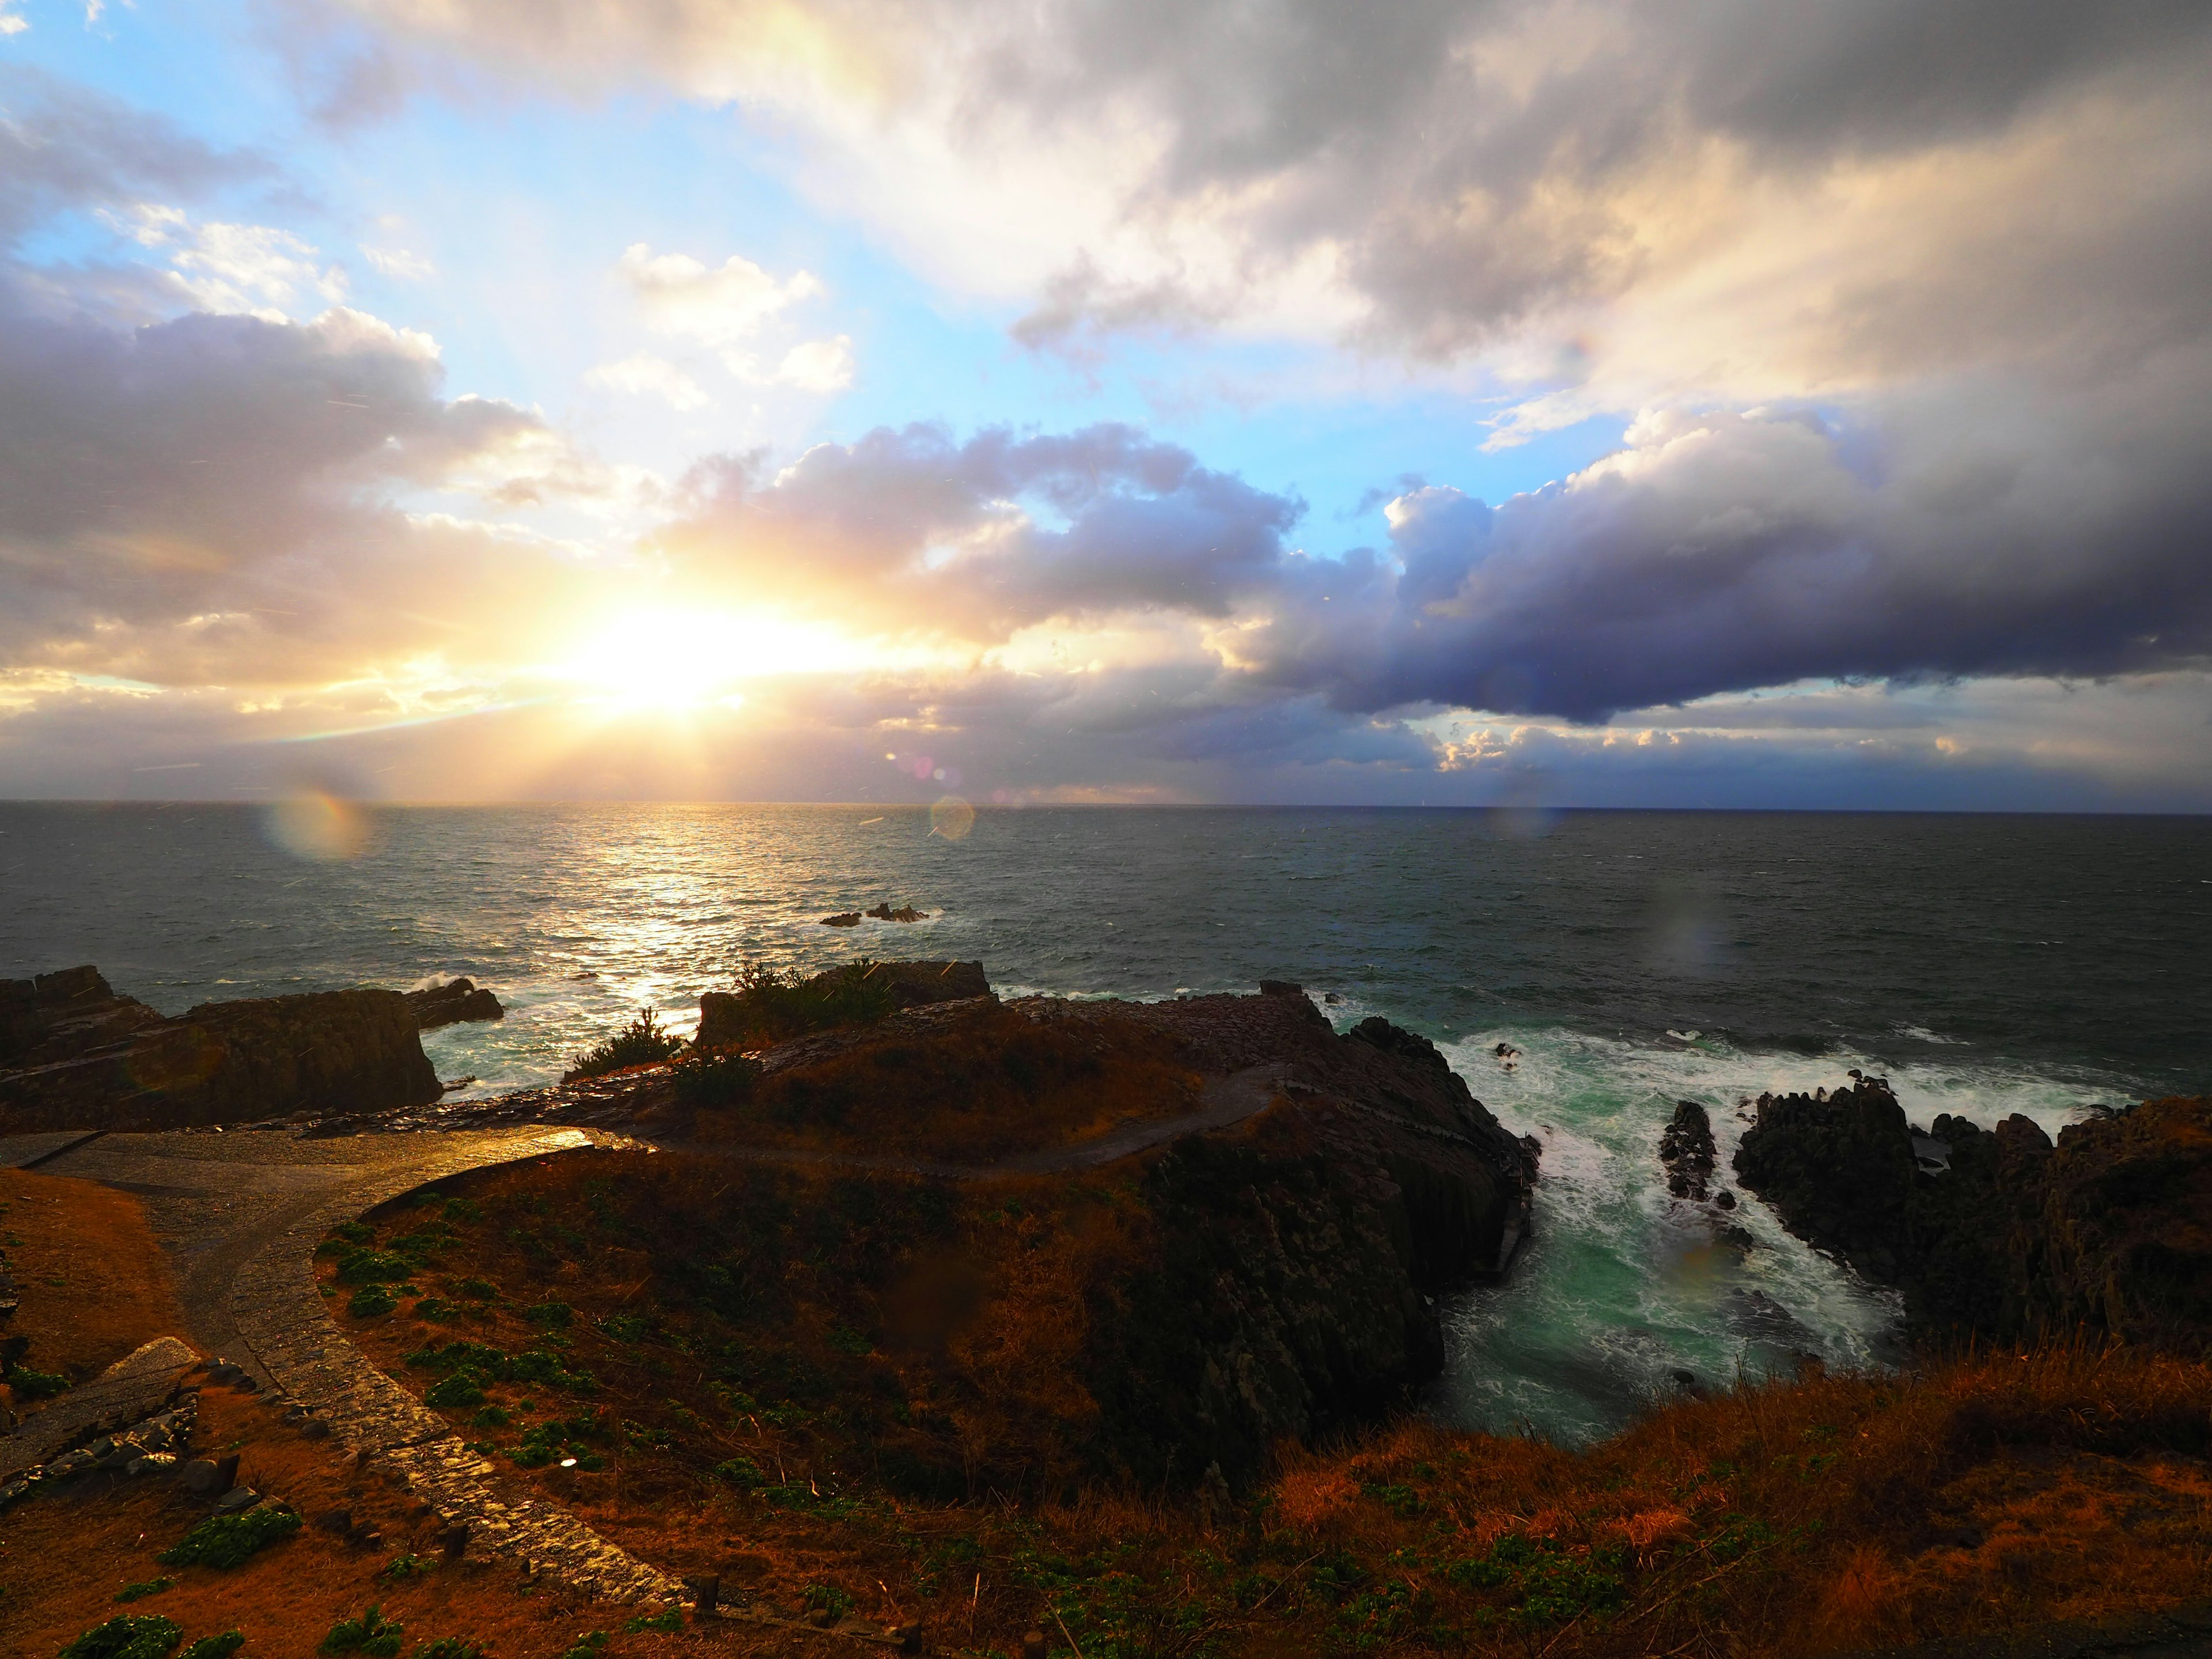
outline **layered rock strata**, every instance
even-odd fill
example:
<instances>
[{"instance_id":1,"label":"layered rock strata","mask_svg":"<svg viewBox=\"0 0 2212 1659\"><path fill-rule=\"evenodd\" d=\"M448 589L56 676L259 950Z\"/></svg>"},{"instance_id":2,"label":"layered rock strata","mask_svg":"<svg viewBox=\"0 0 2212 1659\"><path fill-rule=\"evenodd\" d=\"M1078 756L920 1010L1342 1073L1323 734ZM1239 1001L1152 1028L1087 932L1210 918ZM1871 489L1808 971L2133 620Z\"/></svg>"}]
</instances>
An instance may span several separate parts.
<instances>
[{"instance_id":1,"label":"layered rock strata","mask_svg":"<svg viewBox=\"0 0 2212 1659\"><path fill-rule=\"evenodd\" d=\"M414 1015L398 991L364 989L203 1004L173 1019L114 990L88 965L26 981L0 981L0 1130L14 1133L64 1129L161 1129L260 1120L304 1110L371 1112L425 1104L440 1097L439 1080L420 1046Z\"/></svg>"}]
</instances>

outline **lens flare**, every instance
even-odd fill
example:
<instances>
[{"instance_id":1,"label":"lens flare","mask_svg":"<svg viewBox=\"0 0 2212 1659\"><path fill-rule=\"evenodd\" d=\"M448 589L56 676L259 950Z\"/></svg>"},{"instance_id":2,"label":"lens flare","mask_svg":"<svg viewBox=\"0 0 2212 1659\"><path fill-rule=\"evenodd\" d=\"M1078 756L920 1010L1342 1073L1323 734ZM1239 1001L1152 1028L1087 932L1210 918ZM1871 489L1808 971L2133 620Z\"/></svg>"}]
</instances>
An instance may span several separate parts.
<instances>
[{"instance_id":1,"label":"lens flare","mask_svg":"<svg viewBox=\"0 0 2212 1659\"><path fill-rule=\"evenodd\" d=\"M265 830L274 844L300 858L318 862L349 860L366 851L371 834L368 818L353 804L320 792L311 791L274 804L269 812Z\"/></svg>"},{"instance_id":2,"label":"lens flare","mask_svg":"<svg viewBox=\"0 0 2212 1659\"><path fill-rule=\"evenodd\" d=\"M976 814L972 805L957 797L947 795L933 805L930 811L931 833L949 841L957 842L966 837L973 829Z\"/></svg>"}]
</instances>

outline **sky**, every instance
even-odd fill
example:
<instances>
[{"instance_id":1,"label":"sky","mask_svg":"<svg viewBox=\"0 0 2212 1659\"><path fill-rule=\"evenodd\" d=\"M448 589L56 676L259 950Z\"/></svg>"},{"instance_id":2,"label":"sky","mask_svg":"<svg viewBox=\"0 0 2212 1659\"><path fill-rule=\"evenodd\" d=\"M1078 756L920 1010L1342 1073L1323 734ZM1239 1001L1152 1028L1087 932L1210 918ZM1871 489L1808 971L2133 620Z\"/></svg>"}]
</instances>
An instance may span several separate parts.
<instances>
[{"instance_id":1,"label":"sky","mask_svg":"<svg viewBox=\"0 0 2212 1659\"><path fill-rule=\"evenodd\" d=\"M0 796L93 799L666 799L1104 801L2212 811L2212 11L2199 1L1404 0L1389 8L1266 0L0 0Z\"/></svg>"}]
</instances>

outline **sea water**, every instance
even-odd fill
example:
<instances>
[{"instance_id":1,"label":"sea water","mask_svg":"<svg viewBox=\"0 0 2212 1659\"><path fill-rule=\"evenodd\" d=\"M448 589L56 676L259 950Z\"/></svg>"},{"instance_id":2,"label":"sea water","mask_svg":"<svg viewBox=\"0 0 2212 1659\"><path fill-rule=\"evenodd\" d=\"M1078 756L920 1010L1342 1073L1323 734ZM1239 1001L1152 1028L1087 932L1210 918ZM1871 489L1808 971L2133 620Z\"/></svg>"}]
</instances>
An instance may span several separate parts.
<instances>
[{"instance_id":1,"label":"sea water","mask_svg":"<svg viewBox=\"0 0 2212 1659\"><path fill-rule=\"evenodd\" d=\"M1445 1309L1452 1356L1434 1408L1466 1425L1582 1439L1619 1427L1686 1371L1705 1383L1790 1366L1808 1353L1838 1364L1878 1364L1895 1355L1897 1307L1785 1233L1755 1200L1735 1212L1751 1247L1717 1237L1709 1212L1669 1200L1656 1162L1657 1138L1680 1099L1708 1108L1726 1164L1759 1091L1839 1085L1850 1066L1888 1077L1917 1122L1947 1110L1990 1124L2021 1110L2054 1131L2095 1104L2212 1089L2212 820L1886 815L1096 808L965 809L562 805L481 808L363 808L312 800L276 806L0 804L0 975L95 962L118 988L173 1013L202 1000L468 975L497 993L509 1017L425 1036L441 1074L480 1093L552 1079L575 1052L649 1006L679 1032L745 963L813 969L855 956L980 958L1001 992L1142 997L1251 988L1261 976L1300 981L1340 1026L1379 1013L1429 1036L1499 1119L1543 1144L1535 1234L1507 1285L1465 1292ZM823 927L820 917L886 901L929 911L927 921Z\"/></svg>"}]
</instances>

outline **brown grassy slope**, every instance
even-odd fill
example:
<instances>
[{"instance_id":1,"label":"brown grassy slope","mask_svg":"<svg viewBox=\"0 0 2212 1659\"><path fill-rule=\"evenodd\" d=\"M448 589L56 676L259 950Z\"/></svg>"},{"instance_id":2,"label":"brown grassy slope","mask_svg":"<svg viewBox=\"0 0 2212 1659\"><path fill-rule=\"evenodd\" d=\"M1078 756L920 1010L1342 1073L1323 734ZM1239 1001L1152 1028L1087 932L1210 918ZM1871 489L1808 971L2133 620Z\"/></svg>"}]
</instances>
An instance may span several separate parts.
<instances>
[{"instance_id":1,"label":"brown grassy slope","mask_svg":"<svg viewBox=\"0 0 2212 1659\"><path fill-rule=\"evenodd\" d=\"M1012 1008L979 1000L906 1014L848 1037L811 1040L823 1057L769 1073L746 1107L700 1112L696 1127L702 1139L909 1156L982 1164L1019 1152L1092 1139L1127 1121L1178 1116L1197 1109L1202 1079L1176 1036L1105 1018L1042 1024Z\"/></svg>"},{"instance_id":2,"label":"brown grassy slope","mask_svg":"<svg viewBox=\"0 0 2212 1659\"><path fill-rule=\"evenodd\" d=\"M188 1639L235 1628L248 1637L242 1659L305 1659L334 1623L375 1603L406 1626L406 1652L428 1638L454 1635L484 1642L496 1659L554 1659L591 1629L610 1633L605 1657L788 1651L775 1642L624 1630L641 1609L591 1604L550 1585L529 1586L507 1565L441 1563L407 1578L378 1575L402 1555L436 1559L433 1521L416 1516L414 1502L373 1470L362 1474L331 1440L309 1441L276 1422L274 1407L219 1388L204 1393L195 1451L238 1450L241 1480L312 1516L342 1506L383 1534L381 1545L361 1549L311 1525L234 1570L164 1566L155 1559L208 1512L206 1504L185 1498L173 1481L95 1474L8 1511L0 1539L0 1653L47 1659L82 1632L117 1614L161 1613L181 1625ZM174 1587L124 1605L112 1599L125 1584L174 1578Z\"/></svg>"},{"instance_id":3,"label":"brown grassy slope","mask_svg":"<svg viewBox=\"0 0 2212 1659\"><path fill-rule=\"evenodd\" d=\"M2212 1594L2212 1368L2193 1362L2057 1349L1987 1354L1907 1377L1814 1377L1670 1407L1613 1441L1582 1451L1452 1431L1418 1420L1337 1448L1285 1448L1265 1489L1224 1507L1074 1479L1091 1381L1080 1373L1085 1281L1123 1270L1152 1247L1126 1192L1103 1178L945 1190L624 1158L488 1173L459 1184L482 1218L452 1218L452 1243L416 1283L447 1304L349 1323L358 1339L419 1390L434 1376L404 1356L458 1336L514 1352L547 1352L597 1383L591 1393L489 1382L502 1424L458 1406L448 1415L496 1456L522 1451L526 1426L556 1419L576 1468L527 1474L635 1550L676 1571L722 1572L732 1591L787 1610L846 1598L868 1616L920 1618L933 1641L953 1650L1012 1652L1024 1628L1067 1629L1090 1659L1376 1651L1538 1655L1794 1655L2172 1606ZM380 1243L426 1225L421 1209L380 1219ZM746 1269L720 1282L694 1272L698 1263ZM948 1449L957 1479L928 1496Z\"/></svg>"},{"instance_id":4,"label":"brown grassy slope","mask_svg":"<svg viewBox=\"0 0 2212 1659\"><path fill-rule=\"evenodd\" d=\"M149 1340L184 1329L165 1260L137 1198L80 1180L0 1169L0 1245L17 1280L20 1308L4 1333L29 1339L26 1366L82 1382Z\"/></svg>"}]
</instances>

